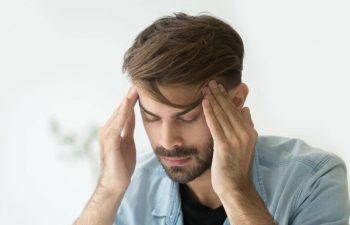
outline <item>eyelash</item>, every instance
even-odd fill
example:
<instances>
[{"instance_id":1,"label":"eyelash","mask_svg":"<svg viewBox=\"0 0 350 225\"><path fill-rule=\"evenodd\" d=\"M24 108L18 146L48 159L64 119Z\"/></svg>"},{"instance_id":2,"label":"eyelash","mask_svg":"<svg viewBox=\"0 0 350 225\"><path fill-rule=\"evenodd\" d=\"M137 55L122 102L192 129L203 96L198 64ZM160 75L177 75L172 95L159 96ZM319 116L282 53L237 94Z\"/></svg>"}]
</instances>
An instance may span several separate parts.
<instances>
[{"instance_id":1,"label":"eyelash","mask_svg":"<svg viewBox=\"0 0 350 225\"><path fill-rule=\"evenodd\" d=\"M144 121L150 123L158 121L160 119L151 119L153 120L145 118L144 117Z\"/></svg>"},{"instance_id":2,"label":"eyelash","mask_svg":"<svg viewBox=\"0 0 350 225\"><path fill-rule=\"evenodd\" d=\"M197 121L198 116L196 117L195 118L191 120L187 120L179 119L178 120L184 123L191 123L195 121L196 119ZM159 119L150 119L144 118L144 119L147 123L151 123L159 121Z\"/></svg>"}]
</instances>

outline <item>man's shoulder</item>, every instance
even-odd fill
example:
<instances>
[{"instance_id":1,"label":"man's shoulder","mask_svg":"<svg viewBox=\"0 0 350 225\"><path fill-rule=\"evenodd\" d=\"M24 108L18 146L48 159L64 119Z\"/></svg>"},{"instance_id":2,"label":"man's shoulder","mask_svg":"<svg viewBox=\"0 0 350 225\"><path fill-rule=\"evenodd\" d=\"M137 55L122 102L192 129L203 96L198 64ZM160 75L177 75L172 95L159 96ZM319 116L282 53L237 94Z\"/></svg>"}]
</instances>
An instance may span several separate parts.
<instances>
[{"instance_id":1,"label":"man's shoulder","mask_svg":"<svg viewBox=\"0 0 350 225\"><path fill-rule=\"evenodd\" d=\"M260 195L271 212L278 221L285 221L286 224L293 220L296 225L304 221L317 221L312 224L320 224L319 221L323 221L324 225L326 221L337 220L342 222L336 224L346 224L342 221L347 221L349 216L349 209L346 168L344 161L335 154L311 145L300 139L277 136L259 136L256 148L257 155L254 173L255 183Z\"/></svg>"},{"instance_id":2,"label":"man's shoulder","mask_svg":"<svg viewBox=\"0 0 350 225\"><path fill-rule=\"evenodd\" d=\"M294 166L297 164L302 165L310 170L316 170L320 168L326 164L330 165L333 164L344 164L343 160L335 154L327 151L318 147L311 145L303 140L298 138L294 138L281 136L261 135L258 139L256 146L256 150L258 151L258 156L259 164L269 167L283 167Z\"/></svg>"},{"instance_id":3,"label":"man's shoulder","mask_svg":"<svg viewBox=\"0 0 350 225\"><path fill-rule=\"evenodd\" d=\"M254 176L256 185L260 188L260 192L264 197L265 200L272 201L280 198L283 192L287 203L292 198L299 198L301 194L315 185L324 186L329 186L332 182L336 181L345 185L346 183L346 167L344 161L335 154L309 144L301 139L278 136L259 136L256 146L256 155L254 169Z\"/></svg>"}]
</instances>

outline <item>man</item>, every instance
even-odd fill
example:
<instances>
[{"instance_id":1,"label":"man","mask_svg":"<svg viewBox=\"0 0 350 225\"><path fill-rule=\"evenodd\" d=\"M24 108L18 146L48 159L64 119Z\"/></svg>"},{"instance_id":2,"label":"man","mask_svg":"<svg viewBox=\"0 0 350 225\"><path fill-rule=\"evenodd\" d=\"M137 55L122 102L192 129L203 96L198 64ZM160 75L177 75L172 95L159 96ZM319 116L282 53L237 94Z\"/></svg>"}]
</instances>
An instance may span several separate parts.
<instances>
[{"instance_id":1,"label":"man","mask_svg":"<svg viewBox=\"0 0 350 225\"><path fill-rule=\"evenodd\" d=\"M99 131L99 139L101 147L101 174L96 190L75 224L124 225L166 225L246 224L341 225L348 224L349 214L349 202L345 164L340 158L333 154L310 146L301 140L274 136L259 136L254 127L249 108L243 106L248 94L248 86L241 82L241 75L244 51L243 43L238 33L232 27L218 19L207 15L193 16L180 13L159 19L139 34L134 43L125 55L123 68L131 78L132 86L124 100L112 116ZM134 106L138 100L144 126L154 151L137 157L133 136L135 123Z\"/></svg>"}]
</instances>

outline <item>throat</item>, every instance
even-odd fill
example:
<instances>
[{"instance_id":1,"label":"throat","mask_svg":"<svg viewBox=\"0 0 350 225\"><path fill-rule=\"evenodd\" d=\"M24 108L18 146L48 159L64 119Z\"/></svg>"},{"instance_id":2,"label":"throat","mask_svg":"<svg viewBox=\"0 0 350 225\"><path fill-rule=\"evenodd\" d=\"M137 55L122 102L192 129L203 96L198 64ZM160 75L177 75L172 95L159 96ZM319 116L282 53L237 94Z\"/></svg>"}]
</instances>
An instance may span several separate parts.
<instances>
[{"instance_id":1,"label":"throat","mask_svg":"<svg viewBox=\"0 0 350 225\"><path fill-rule=\"evenodd\" d=\"M210 169L209 168L203 175L192 181L186 184L180 184L182 189L188 196L189 197L200 204L212 209L215 209L223 205L222 204L221 201L215 192L212 186L210 176Z\"/></svg>"}]
</instances>

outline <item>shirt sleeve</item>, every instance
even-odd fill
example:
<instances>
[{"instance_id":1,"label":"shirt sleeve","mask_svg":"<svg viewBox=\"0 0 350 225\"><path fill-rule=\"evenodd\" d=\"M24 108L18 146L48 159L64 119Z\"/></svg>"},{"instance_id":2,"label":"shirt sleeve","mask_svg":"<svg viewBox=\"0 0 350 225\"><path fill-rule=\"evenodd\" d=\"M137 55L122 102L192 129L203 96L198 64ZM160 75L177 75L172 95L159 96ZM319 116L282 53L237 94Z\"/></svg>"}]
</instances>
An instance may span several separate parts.
<instances>
[{"instance_id":1,"label":"shirt sleeve","mask_svg":"<svg viewBox=\"0 0 350 225\"><path fill-rule=\"evenodd\" d=\"M316 166L310 178L303 185L297 198L293 215L290 219L290 224L295 225L349 225L349 216L350 212L348 188L347 175L345 163L336 155L329 155Z\"/></svg>"}]
</instances>

